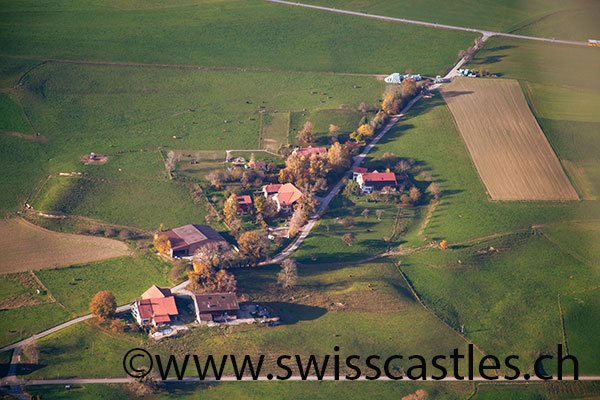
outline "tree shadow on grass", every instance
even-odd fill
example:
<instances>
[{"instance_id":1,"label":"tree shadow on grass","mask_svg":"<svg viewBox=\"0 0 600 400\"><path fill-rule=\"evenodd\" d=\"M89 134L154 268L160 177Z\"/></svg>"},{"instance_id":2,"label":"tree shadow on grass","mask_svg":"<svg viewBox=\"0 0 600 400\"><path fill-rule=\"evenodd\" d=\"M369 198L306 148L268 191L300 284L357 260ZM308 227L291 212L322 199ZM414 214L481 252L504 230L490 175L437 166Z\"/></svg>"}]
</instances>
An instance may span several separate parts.
<instances>
[{"instance_id":1,"label":"tree shadow on grass","mask_svg":"<svg viewBox=\"0 0 600 400\"><path fill-rule=\"evenodd\" d=\"M276 301L274 302L261 302L260 304L273 310L275 316L280 316L280 325L290 325L295 324L301 321L308 321L317 319L325 315L327 311L325 308L300 304Z\"/></svg>"}]
</instances>

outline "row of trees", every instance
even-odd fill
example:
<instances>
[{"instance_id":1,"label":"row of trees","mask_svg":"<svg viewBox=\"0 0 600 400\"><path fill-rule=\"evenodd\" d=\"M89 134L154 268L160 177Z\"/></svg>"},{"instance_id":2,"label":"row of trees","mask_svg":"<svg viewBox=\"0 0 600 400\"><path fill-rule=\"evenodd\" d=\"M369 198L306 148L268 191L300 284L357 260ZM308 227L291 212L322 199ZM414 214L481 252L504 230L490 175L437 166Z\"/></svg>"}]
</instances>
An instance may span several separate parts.
<instances>
[{"instance_id":1,"label":"row of trees","mask_svg":"<svg viewBox=\"0 0 600 400\"><path fill-rule=\"evenodd\" d=\"M372 120L368 122L364 120L361 121L357 130L350 134L351 139L358 143L363 143L367 141L373 136L375 131L383 126L387 121L391 115L398 113L404 103L412 98L416 94L418 89L416 81L412 79L405 79L400 85L388 85L382 96L382 101L381 108Z\"/></svg>"}]
</instances>

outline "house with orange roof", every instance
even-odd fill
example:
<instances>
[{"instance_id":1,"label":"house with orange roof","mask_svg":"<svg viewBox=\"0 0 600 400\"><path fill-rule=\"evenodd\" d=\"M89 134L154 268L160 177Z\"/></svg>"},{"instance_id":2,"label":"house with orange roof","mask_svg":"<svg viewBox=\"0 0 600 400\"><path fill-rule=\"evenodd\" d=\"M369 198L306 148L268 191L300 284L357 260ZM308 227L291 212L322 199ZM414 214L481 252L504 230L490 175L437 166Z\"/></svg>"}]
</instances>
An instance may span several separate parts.
<instances>
[{"instance_id":1,"label":"house with orange roof","mask_svg":"<svg viewBox=\"0 0 600 400\"><path fill-rule=\"evenodd\" d=\"M360 186L363 192L368 194L373 192L375 190L380 190L386 187L389 187L395 189L397 186L397 182L395 174L392 172L379 172L376 171L368 173L368 172L363 173L359 173L357 176L356 181Z\"/></svg>"},{"instance_id":2,"label":"house with orange roof","mask_svg":"<svg viewBox=\"0 0 600 400\"><path fill-rule=\"evenodd\" d=\"M290 183L286 183L281 186L278 191L274 196L273 194L273 199L276 203L278 212L282 211L287 212L291 212L295 203L303 196L303 192L294 185Z\"/></svg>"},{"instance_id":3,"label":"house with orange roof","mask_svg":"<svg viewBox=\"0 0 600 400\"><path fill-rule=\"evenodd\" d=\"M295 203L303 196L303 192L294 185L290 183L284 184L270 184L262 187L262 192L266 198L272 198L277 206L277 211L291 212Z\"/></svg>"},{"instance_id":4,"label":"house with orange roof","mask_svg":"<svg viewBox=\"0 0 600 400\"><path fill-rule=\"evenodd\" d=\"M144 327L168 325L177 319L179 314L174 297L169 288L162 288L154 285L142 294L141 298L132 303L131 313L140 326Z\"/></svg>"}]
</instances>

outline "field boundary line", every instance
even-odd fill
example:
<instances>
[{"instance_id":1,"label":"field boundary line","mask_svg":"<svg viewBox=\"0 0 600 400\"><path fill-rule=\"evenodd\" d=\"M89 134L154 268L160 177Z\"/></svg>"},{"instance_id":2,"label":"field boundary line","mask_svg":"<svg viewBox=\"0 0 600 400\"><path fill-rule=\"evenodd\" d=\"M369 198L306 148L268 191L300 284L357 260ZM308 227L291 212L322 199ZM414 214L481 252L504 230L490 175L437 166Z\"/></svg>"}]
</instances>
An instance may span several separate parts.
<instances>
[{"instance_id":1,"label":"field boundary line","mask_svg":"<svg viewBox=\"0 0 600 400\"><path fill-rule=\"evenodd\" d=\"M560 294L561 293L557 294L557 299L559 314L561 325L561 333L563 341L567 355L569 355L569 351L567 342L566 329L564 319L564 315L563 310L561 304Z\"/></svg>"},{"instance_id":2,"label":"field boundary line","mask_svg":"<svg viewBox=\"0 0 600 400\"><path fill-rule=\"evenodd\" d=\"M263 134L264 120L263 122L264 116L263 118L264 113L260 113L259 130L258 147L259 149L263 149L264 147L264 132Z\"/></svg>"},{"instance_id":3,"label":"field boundary line","mask_svg":"<svg viewBox=\"0 0 600 400\"><path fill-rule=\"evenodd\" d=\"M307 74L338 75L345 76L368 77L382 77L387 76L382 74L376 74L309 70L292 70L262 67L215 66L204 65L186 64L148 63L129 61L86 60L65 59L36 56L19 55L0 53L0 57L22 59L38 60L42 61L30 70L34 69L48 63L71 64L124 67L143 68L173 69L186 70L215 71L226 71L245 72L268 73Z\"/></svg>"},{"instance_id":4,"label":"field boundary line","mask_svg":"<svg viewBox=\"0 0 600 400\"><path fill-rule=\"evenodd\" d=\"M412 284L407 277L400 267L397 263L393 263L407 285L409 289L412 294L422 307L440 321L454 332L466 342L473 345L476 350L480 352L484 357L487 354L484 352L473 342L445 321L429 308L425 304L414 288ZM495 373L499 374L498 369Z\"/></svg>"},{"instance_id":5,"label":"field boundary line","mask_svg":"<svg viewBox=\"0 0 600 400\"><path fill-rule=\"evenodd\" d=\"M61 307L71 315L71 317L76 317L77 315L70 310L55 298L53 294L51 292L39 278L32 269L30 272L32 276L41 287L45 290L48 297L53 301L49 304L54 303Z\"/></svg>"}]
</instances>

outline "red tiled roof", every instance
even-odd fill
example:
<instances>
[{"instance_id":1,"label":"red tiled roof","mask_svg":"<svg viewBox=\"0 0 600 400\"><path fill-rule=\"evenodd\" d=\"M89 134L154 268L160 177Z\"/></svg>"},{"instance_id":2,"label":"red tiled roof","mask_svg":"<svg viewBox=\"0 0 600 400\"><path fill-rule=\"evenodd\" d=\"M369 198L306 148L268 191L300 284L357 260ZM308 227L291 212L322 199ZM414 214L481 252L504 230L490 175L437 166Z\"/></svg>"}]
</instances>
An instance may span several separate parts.
<instances>
[{"instance_id":1,"label":"red tiled roof","mask_svg":"<svg viewBox=\"0 0 600 400\"><path fill-rule=\"evenodd\" d=\"M266 192L268 194L277 193L279 190L283 185L281 184L271 184L263 186L263 188Z\"/></svg>"},{"instance_id":2,"label":"red tiled roof","mask_svg":"<svg viewBox=\"0 0 600 400\"><path fill-rule=\"evenodd\" d=\"M156 322L162 322L170 321L170 315L179 315L176 305L174 296L168 296L168 297L137 300L140 317L144 319L152 319ZM162 318L162 321L158 320Z\"/></svg>"},{"instance_id":3,"label":"red tiled roof","mask_svg":"<svg viewBox=\"0 0 600 400\"><path fill-rule=\"evenodd\" d=\"M250 196L248 195L244 195L242 196L238 196L238 202L240 205L251 204L252 204L252 200Z\"/></svg>"},{"instance_id":4,"label":"red tiled roof","mask_svg":"<svg viewBox=\"0 0 600 400\"><path fill-rule=\"evenodd\" d=\"M170 289L168 288L161 288L155 285L151 286L146 292L143 293L141 297L142 299L159 298L170 296L172 295Z\"/></svg>"},{"instance_id":5,"label":"red tiled roof","mask_svg":"<svg viewBox=\"0 0 600 400\"><path fill-rule=\"evenodd\" d=\"M280 187L276 196L276 201L281 205L279 206L284 206L291 205L301 198L303 194L297 187L290 183L286 183Z\"/></svg>"},{"instance_id":6,"label":"red tiled roof","mask_svg":"<svg viewBox=\"0 0 600 400\"><path fill-rule=\"evenodd\" d=\"M362 178L363 182L391 182L396 183L396 178L394 173L390 172L378 173L380 172L374 172L370 173L364 173L362 174Z\"/></svg>"}]
</instances>

